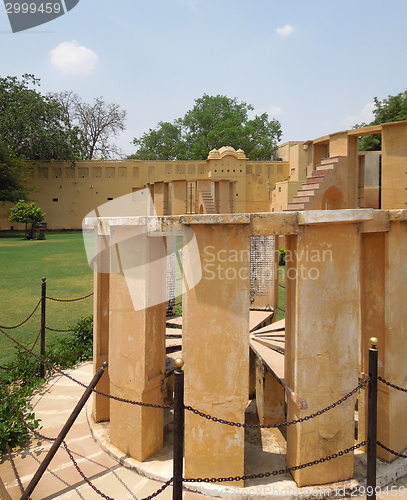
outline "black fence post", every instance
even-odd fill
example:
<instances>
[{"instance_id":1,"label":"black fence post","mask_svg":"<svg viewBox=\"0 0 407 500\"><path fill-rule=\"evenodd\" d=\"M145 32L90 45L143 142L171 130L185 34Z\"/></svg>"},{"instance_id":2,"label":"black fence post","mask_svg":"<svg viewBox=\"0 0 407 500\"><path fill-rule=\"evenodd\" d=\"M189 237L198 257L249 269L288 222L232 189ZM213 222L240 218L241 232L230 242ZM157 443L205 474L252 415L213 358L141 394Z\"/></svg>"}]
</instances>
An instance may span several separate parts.
<instances>
[{"instance_id":1,"label":"black fence post","mask_svg":"<svg viewBox=\"0 0 407 500\"><path fill-rule=\"evenodd\" d=\"M184 362L181 358L177 358L174 362L176 368L174 372L174 440L173 463L173 500L182 500L183 480L183 466L184 444L184 415L185 411L184 406L184 373L182 369Z\"/></svg>"},{"instance_id":2,"label":"black fence post","mask_svg":"<svg viewBox=\"0 0 407 500\"><path fill-rule=\"evenodd\" d=\"M45 334L46 312L46 279L44 276L42 279L41 306L41 328L40 349L40 353L42 359L45 355ZM40 377L43 378L45 377L45 366L43 362L41 362L40 369Z\"/></svg>"},{"instance_id":3,"label":"black fence post","mask_svg":"<svg viewBox=\"0 0 407 500\"><path fill-rule=\"evenodd\" d=\"M366 491L368 500L376 500L376 469L377 447L377 394L378 358L378 348L377 350L378 339L374 337L369 339L370 344L369 353L369 378L370 376L368 391L368 417L367 428L368 432L367 459L367 486Z\"/></svg>"},{"instance_id":4,"label":"black fence post","mask_svg":"<svg viewBox=\"0 0 407 500\"><path fill-rule=\"evenodd\" d=\"M102 376L108 364L105 361L96 373L88 386L60 432L29 484L22 495L20 500L27 500L38 483L67 434L71 428L82 409L92 393L93 390Z\"/></svg>"}]
</instances>

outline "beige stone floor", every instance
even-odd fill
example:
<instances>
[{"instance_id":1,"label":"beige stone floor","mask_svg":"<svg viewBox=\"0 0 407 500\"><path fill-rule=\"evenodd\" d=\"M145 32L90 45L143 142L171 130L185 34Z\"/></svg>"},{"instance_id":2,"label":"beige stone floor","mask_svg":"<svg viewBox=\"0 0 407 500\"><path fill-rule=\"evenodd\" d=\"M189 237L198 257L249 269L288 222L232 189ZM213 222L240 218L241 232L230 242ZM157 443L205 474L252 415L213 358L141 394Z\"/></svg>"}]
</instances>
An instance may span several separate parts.
<instances>
[{"instance_id":1,"label":"beige stone floor","mask_svg":"<svg viewBox=\"0 0 407 500\"><path fill-rule=\"evenodd\" d=\"M136 498L140 500L157 490L163 484L122 465L106 452L102 442L93 439L84 408L66 438L67 444L85 475L108 497L120 500ZM33 399L32 403L37 417L41 419L42 428L40 433L50 437L56 436L82 394L83 388L62 375L55 375L50 381ZM101 498L78 474L65 450L60 448L31 497L32 500L67 499L97 499ZM262 484L254 484L245 490L227 492L221 491L215 492L216 486L208 487L201 485L200 491L209 496L216 496L217 493L229 498L295 498L295 484L289 475L270 485ZM13 453L15 463L24 487L28 484L50 446L49 442L33 438L25 448ZM269 469L269 458L256 452L256 435L248 436L246 460L251 463L249 474ZM21 494L10 463L6 456L0 464L0 476L13 500L20 498ZM261 439L276 452L273 461L284 467L285 442L281 434L262 434ZM407 476L389 484L388 495L382 494L377 496L382 499L407 497ZM407 473L407 459L399 459L392 463L392 473L384 472L387 466L382 463L379 468L378 478L391 477ZM92 363L85 363L67 372L83 383L89 383L92 376ZM164 477L172 469L162 461L158 466L158 476ZM156 498L164 500L172 499L172 489L170 486ZM185 500L197 500L198 494L192 491L184 491ZM363 491L356 487L352 494L360 497ZM302 493L300 497L316 498L315 496ZM274 487L274 495L272 490L266 487Z\"/></svg>"}]
</instances>

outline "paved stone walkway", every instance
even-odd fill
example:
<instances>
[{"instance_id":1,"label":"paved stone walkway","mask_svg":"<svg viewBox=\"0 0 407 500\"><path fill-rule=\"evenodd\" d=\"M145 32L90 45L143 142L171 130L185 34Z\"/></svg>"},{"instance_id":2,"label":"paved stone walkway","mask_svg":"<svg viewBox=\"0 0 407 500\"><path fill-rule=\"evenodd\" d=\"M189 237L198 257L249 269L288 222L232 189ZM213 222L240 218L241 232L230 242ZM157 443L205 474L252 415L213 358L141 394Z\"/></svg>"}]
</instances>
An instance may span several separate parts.
<instances>
[{"instance_id":1,"label":"paved stone walkway","mask_svg":"<svg viewBox=\"0 0 407 500\"><path fill-rule=\"evenodd\" d=\"M123 466L106 453L92 437L86 417L86 408L84 408L67 436L65 440L75 459L84 473L105 496L116 500L135 499L141 500L161 487L162 483L145 477ZM33 397L32 405L37 418L41 419L42 428L40 432L45 436L56 437L83 393L83 387L61 375L55 375L43 389ZM96 500L102 498L84 481L75 468L65 450L61 447L31 496L32 500L69 499ZM38 439L32 439L25 449L12 453L24 488L27 486L51 445L49 442ZM22 497L12 469L10 460L5 459L0 465L0 476L13 500ZM407 476L389 485L388 495L379 495L382 499L407 497ZM85 363L66 372L87 385L92 377L92 363ZM202 500L203 496L193 492L184 491L184 500ZM169 487L158 496L158 500L171 500L173 488ZM265 496L269 498L293 498L292 494L280 496L272 493ZM253 498L257 496L249 493L240 497ZM397 471L404 473L404 467L399 465ZM360 492L355 491L355 496L359 496ZM405 462L407 471L407 459Z\"/></svg>"},{"instance_id":2,"label":"paved stone walkway","mask_svg":"<svg viewBox=\"0 0 407 500\"><path fill-rule=\"evenodd\" d=\"M116 500L133 499L141 499L151 494L161 487L162 483L144 477L129 469L122 466L101 449L92 437L86 417L86 406L80 414L65 440L79 466L96 487L107 496ZM83 387L61 375L54 375L50 381L31 401L37 418L41 419L41 434L48 437L56 437L74 408L84 391ZM65 449L61 447L53 459L48 469L43 476L31 496L32 500L67 499L82 499L90 500L102 498L82 478L73 465ZM29 483L52 443L38 439L32 439L27 447L12 454L24 488ZM0 464L0 476L13 500L20 498L21 493L9 459ZM92 363L85 363L74 369L66 372L87 385L92 377ZM172 487L168 488L158 496L159 500L169 500L172 496ZM196 494L188 492L186 498L193 500Z\"/></svg>"}]
</instances>

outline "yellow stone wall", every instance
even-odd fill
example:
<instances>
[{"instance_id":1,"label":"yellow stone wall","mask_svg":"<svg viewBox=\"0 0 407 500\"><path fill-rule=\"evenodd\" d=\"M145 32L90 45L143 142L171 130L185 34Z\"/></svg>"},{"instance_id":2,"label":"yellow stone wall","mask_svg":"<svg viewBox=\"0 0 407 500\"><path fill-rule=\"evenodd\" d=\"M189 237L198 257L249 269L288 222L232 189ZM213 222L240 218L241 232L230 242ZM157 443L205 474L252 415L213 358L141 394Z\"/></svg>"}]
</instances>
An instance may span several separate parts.
<instances>
[{"instance_id":1,"label":"yellow stone wall","mask_svg":"<svg viewBox=\"0 0 407 500\"><path fill-rule=\"evenodd\" d=\"M276 183L289 177L289 162L248 162L243 153L238 159L233 148L220 148L225 150L222 156L204 161L169 162L163 161L150 162L133 160L112 162L95 160L77 163L75 169L67 162L43 162L33 164L33 172L30 184L34 189L29 197L46 213L45 220L49 229L80 229L85 215L104 203L142 188L149 183L161 182L173 182L171 214L182 214L186 212L186 181L194 181L208 179L234 181L234 211L240 213L262 211L270 211L270 194ZM0 229L23 228L23 225L9 222L8 217L13 204L3 202L0 206Z\"/></svg>"},{"instance_id":2,"label":"yellow stone wall","mask_svg":"<svg viewBox=\"0 0 407 500\"><path fill-rule=\"evenodd\" d=\"M407 121L401 122L382 124L382 209L407 208Z\"/></svg>"}]
</instances>

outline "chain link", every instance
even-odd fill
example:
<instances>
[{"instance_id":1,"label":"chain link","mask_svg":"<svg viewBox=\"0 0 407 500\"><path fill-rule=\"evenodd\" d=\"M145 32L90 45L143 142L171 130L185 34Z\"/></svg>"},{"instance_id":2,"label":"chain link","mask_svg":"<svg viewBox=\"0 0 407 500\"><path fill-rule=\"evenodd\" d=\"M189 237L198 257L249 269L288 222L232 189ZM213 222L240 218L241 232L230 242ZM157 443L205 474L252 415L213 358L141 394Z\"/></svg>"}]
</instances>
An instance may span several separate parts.
<instances>
[{"instance_id":1,"label":"chain link","mask_svg":"<svg viewBox=\"0 0 407 500\"><path fill-rule=\"evenodd\" d=\"M377 445L379 446L385 450L399 457L406 458L407 458L407 455L404 455L397 452L387 447L381 443L382 442L377 441Z\"/></svg>"},{"instance_id":2,"label":"chain link","mask_svg":"<svg viewBox=\"0 0 407 500\"><path fill-rule=\"evenodd\" d=\"M0 325L0 328L9 330L18 328L28 322L34 314L38 308L42 300L43 299L40 299L32 312L24 321L17 325L10 327L8 327Z\"/></svg>"},{"instance_id":3,"label":"chain link","mask_svg":"<svg viewBox=\"0 0 407 500\"><path fill-rule=\"evenodd\" d=\"M18 473L11 451L7 442L6 441L6 445L8 456L9 454L10 461L14 475L16 479L21 493L23 494L24 492L24 490L21 479Z\"/></svg>"},{"instance_id":4,"label":"chain link","mask_svg":"<svg viewBox=\"0 0 407 500\"><path fill-rule=\"evenodd\" d=\"M162 492L172 483L173 479L172 477L171 479L165 482L157 491L150 495L140 500L150 500L155 497L159 495Z\"/></svg>"},{"instance_id":5,"label":"chain link","mask_svg":"<svg viewBox=\"0 0 407 500\"><path fill-rule=\"evenodd\" d=\"M73 456L71 451L68 447L65 441L62 441L63 446L64 446L67 453L68 453L69 457L77 471L90 487L100 496L108 500L114 500L113 498L105 494L101 491L92 483L90 479L86 477L86 476L81 469ZM174 478L172 478L166 482L156 491L150 495L141 500L151 500L162 492L170 485Z\"/></svg>"},{"instance_id":6,"label":"chain link","mask_svg":"<svg viewBox=\"0 0 407 500\"><path fill-rule=\"evenodd\" d=\"M18 368L23 365L28 358L33 355L33 351L40 337L41 331L40 329L39 332L36 338L32 347L29 351L26 357L18 364L12 367L7 367L0 365L0 369L2 370L11 371Z\"/></svg>"},{"instance_id":7,"label":"chain link","mask_svg":"<svg viewBox=\"0 0 407 500\"><path fill-rule=\"evenodd\" d=\"M44 435L43 435L31 427L25 420L21 412L21 411L18 410L14 404L10 394L8 393L4 384L4 382L1 376L0 377L0 383L2 387L7 399L14 411L18 418L27 429L41 439L52 442L55 441L55 438L51 438Z\"/></svg>"},{"instance_id":8,"label":"chain link","mask_svg":"<svg viewBox=\"0 0 407 500\"><path fill-rule=\"evenodd\" d=\"M45 329L50 331L64 333L69 332L73 332L87 327L93 324L93 321L89 322L89 323L76 328L70 329L54 329L46 326Z\"/></svg>"},{"instance_id":9,"label":"chain link","mask_svg":"<svg viewBox=\"0 0 407 500\"><path fill-rule=\"evenodd\" d=\"M46 296L46 299L53 301L60 302L73 302L82 300L87 298L93 295L94 294L93 292L85 296L73 299L59 299Z\"/></svg>"},{"instance_id":10,"label":"chain link","mask_svg":"<svg viewBox=\"0 0 407 500\"><path fill-rule=\"evenodd\" d=\"M63 445L69 457L77 471L80 475L93 490L100 496L106 499L107 500L114 500L113 498L105 494L98 489L86 476L80 468L68 447L65 441L62 441L62 445Z\"/></svg>"},{"instance_id":11,"label":"chain link","mask_svg":"<svg viewBox=\"0 0 407 500\"><path fill-rule=\"evenodd\" d=\"M215 478L193 478L187 479L183 478L183 482L203 482L210 483L229 482L238 481L261 478L266 478L289 472L292 472L322 463L342 456L361 447L366 445L369 442L366 440L342 451L338 452L326 457L297 466L287 468L264 473L247 475L231 477Z\"/></svg>"},{"instance_id":12,"label":"chain link","mask_svg":"<svg viewBox=\"0 0 407 500\"><path fill-rule=\"evenodd\" d=\"M383 378L379 376L378 375L377 379L386 385L403 392L407 393L407 389L401 387L391 383L387 381Z\"/></svg>"},{"instance_id":13,"label":"chain link","mask_svg":"<svg viewBox=\"0 0 407 500\"><path fill-rule=\"evenodd\" d=\"M354 389L342 398L329 406L323 409L304 417L298 419L293 421L287 421L277 424L268 424L264 425L260 424L250 424L234 422L229 421L208 415L190 406L185 406L185 410L187 410L197 415L212 421L227 425L236 427L251 428L277 428L283 426L295 425L302 422L307 421L320 415L338 406L344 402L352 396L357 392L371 379L368 377L363 381Z\"/></svg>"}]
</instances>

